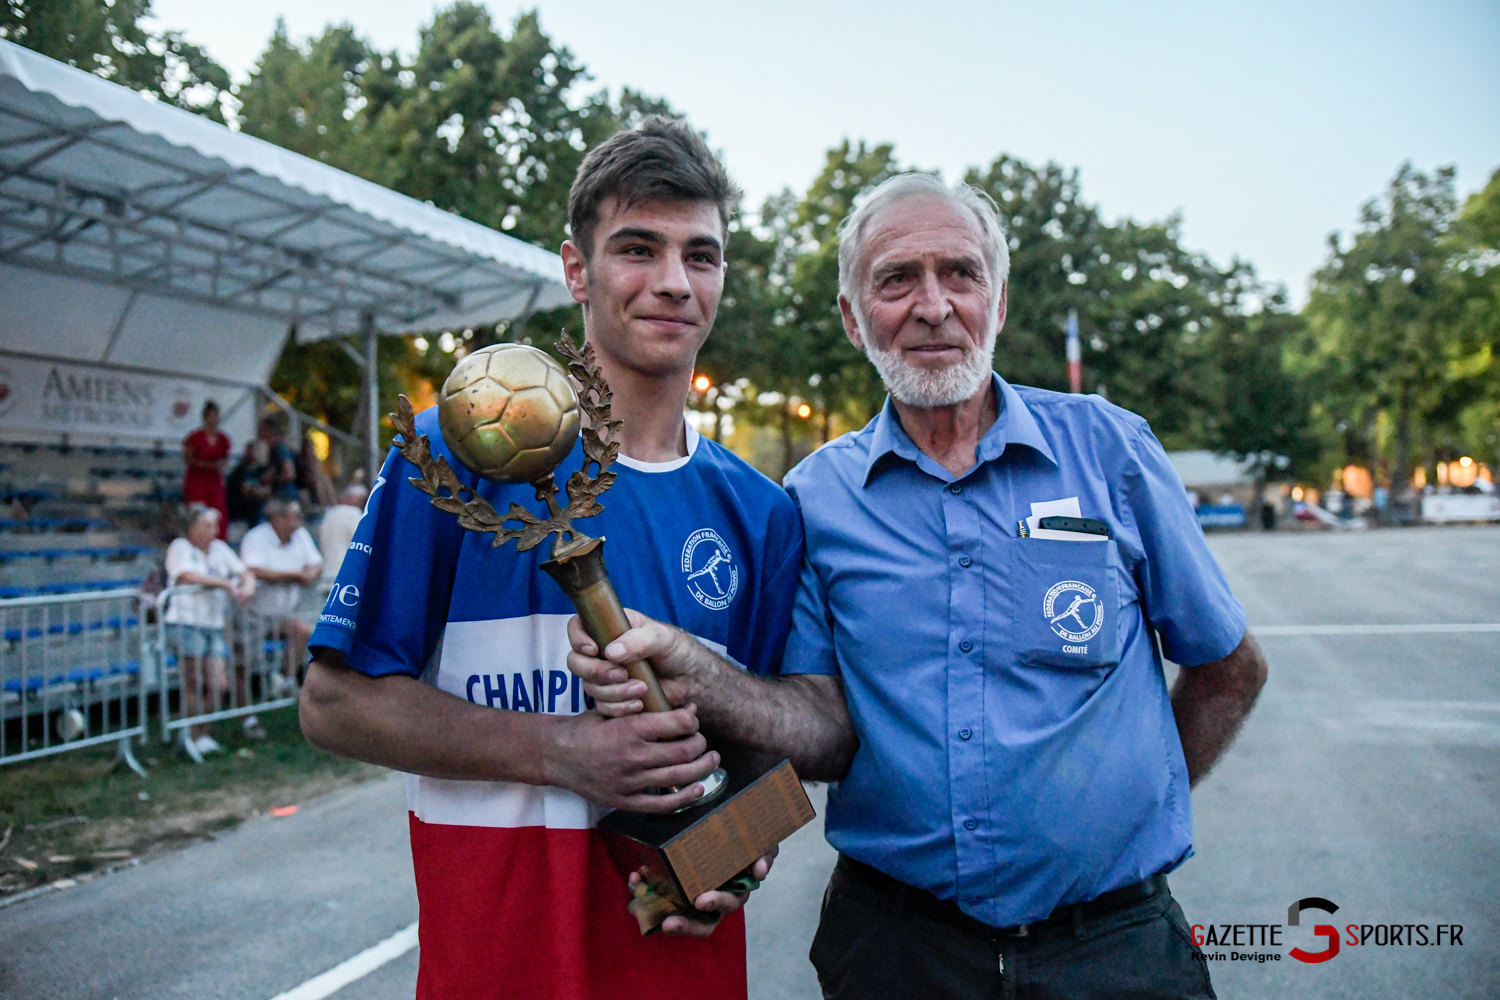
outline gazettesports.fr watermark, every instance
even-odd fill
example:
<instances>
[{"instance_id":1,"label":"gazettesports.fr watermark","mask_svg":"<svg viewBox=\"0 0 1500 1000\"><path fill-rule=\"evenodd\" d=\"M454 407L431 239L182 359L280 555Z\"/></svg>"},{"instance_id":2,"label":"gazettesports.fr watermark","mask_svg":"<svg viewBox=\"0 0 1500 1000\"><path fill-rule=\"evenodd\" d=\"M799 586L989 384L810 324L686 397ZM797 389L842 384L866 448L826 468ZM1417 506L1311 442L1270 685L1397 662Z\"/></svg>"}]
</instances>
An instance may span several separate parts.
<instances>
[{"instance_id":1,"label":"gazettesports.fr watermark","mask_svg":"<svg viewBox=\"0 0 1500 1000\"><path fill-rule=\"evenodd\" d=\"M1200 961L1235 961L1261 963L1284 960L1283 952L1251 949L1285 948L1281 939L1284 926L1300 927L1303 910L1321 910L1331 917L1340 909L1335 903L1320 897L1306 897L1290 905L1286 924L1196 924L1191 927L1193 944L1201 949L1194 957ZM1312 951L1293 946L1284 954L1295 960L1310 964L1327 962L1339 954L1341 945L1387 947L1462 946L1464 926L1460 924L1347 924L1342 929L1332 924L1315 924L1312 932L1324 941L1323 949Z\"/></svg>"}]
</instances>

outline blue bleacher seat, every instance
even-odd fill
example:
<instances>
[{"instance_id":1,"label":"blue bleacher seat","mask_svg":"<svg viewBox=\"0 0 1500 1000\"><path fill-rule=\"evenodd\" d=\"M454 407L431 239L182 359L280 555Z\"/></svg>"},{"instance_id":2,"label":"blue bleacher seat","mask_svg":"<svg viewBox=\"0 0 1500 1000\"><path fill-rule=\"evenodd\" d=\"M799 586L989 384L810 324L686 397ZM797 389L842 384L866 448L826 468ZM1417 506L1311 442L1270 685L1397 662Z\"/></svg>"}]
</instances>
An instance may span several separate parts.
<instances>
[{"instance_id":1,"label":"blue bleacher seat","mask_svg":"<svg viewBox=\"0 0 1500 1000\"><path fill-rule=\"evenodd\" d=\"M48 635L60 635L65 633L71 635L81 634L85 631L119 630L122 626L122 620L118 616L105 620L99 620L88 622L53 623L44 631ZM35 626L24 631L18 628L5 630L4 640L13 643L26 639L37 639L43 636L43 629ZM134 628L140 623L137 617L130 617L123 620L124 628Z\"/></svg>"},{"instance_id":2,"label":"blue bleacher seat","mask_svg":"<svg viewBox=\"0 0 1500 1000\"><path fill-rule=\"evenodd\" d=\"M34 503L45 500L53 500L58 499L58 494L54 491L38 489L23 489L19 490L9 490L0 492L0 501L20 500L24 503L29 502Z\"/></svg>"},{"instance_id":3,"label":"blue bleacher seat","mask_svg":"<svg viewBox=\"0 0 1500 1000\"><path fill-rule=\"evenodd\" d=\"M81 532L91 530L102 530L108 528L108 522L94 518L56 518L35 517L8 521L0 520L0 532L23 533L68 532Z\"/></svg>"},{"instance_id":4,"label":"blue bleacher seat","mask_svg":"<svg viewBox=\"0 0 1500 1000\"><path fill-rule=\"evenodd\" d=\"M10 692L34 692L46 687L52 687L64 684L78 684L94 682L104 678L123 675L130 676L138 674L140 669L138 661L129 661L124 663L103 667L77 669L45 678L30 675L24 679L14 678L6 681L3 685L3 690Z\"/></svg>"},{"instance_id":5,"label":"blue bleacher seat","mask_svg":"<svg viewBox=\"0 0 1500 1000\"><path fill-rule=\"evenodd\" d=\"M0 562L22 559L40 559L48 561L71 558L106 559L118 559L125 556L137 557L157 551L154 546L142 545L121 546L90 548L63 548L26 551L8 551L0 550Z\"/></svg>"},{"instance_id":6,"label":"blue bleacher seat","mask_svg":"<svg viewBox=\"0 0 1500 1000\"><path fill-rule=\"evenodd\" d=\"M144 579L131 579L129 580L100 580L50 584L30 587L0 587L0 599L71 594L100 590L126 589L139 587Z\"/></svg>"},{"instance_id":7,"label":"blue bleacher seat","mask_svg":"<svg viewBox=\"0 0 1500 1000\"><path fill-rule=\"evenodd\" d=\"M180 496L181 457L174 450L118 446L69 446L0 441L0 500L15 517L0 520L0 599L72 594L87 591L136 587L160 559L167 539L159 537L163 504ZM116 484L111 488L96 488L106 481Z\"/></svg>"}]
</instances>

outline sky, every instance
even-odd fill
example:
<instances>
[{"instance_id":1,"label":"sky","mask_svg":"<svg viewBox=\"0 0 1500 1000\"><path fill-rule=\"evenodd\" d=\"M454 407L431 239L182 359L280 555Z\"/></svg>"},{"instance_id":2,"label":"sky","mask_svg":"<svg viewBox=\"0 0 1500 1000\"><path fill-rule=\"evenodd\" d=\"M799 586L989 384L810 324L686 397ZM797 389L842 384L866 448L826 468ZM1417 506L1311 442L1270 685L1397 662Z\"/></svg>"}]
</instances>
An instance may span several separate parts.
<instances>
[{"instance_id":1,"label":"sky","mask_svg":"<svg viewBox=\"0 0 1500 1000\"><path fill-rule=\"evenodd\" d=\"M894 143L901 163L954 178L1003 154L1080 169L1084 195L1111 219L1182 217L1184 243L1224 264L1237 255L1304 302L1308 277L1326 257L1328 235L1354 227L1361 203L1379 194L1405 159L1426 170L1453 163L1461 195L1478 190L1500 165L1500 2L1181 3L841 2L731 4L536 0L525 4L488 0L492 15L507 28L521 10L539 9L543 28L591 69L594 87L630 87L665 98L707 136L745 189L750 207L783 188L803 191L820 171L826 150L844 139ZM273 0L231 5L218 0L154 0L158 25L183 31L243 81L281 16L296 40L345 21L382 49L411 53L437 5L427 0Z\"/></svg>"}]
</instances>

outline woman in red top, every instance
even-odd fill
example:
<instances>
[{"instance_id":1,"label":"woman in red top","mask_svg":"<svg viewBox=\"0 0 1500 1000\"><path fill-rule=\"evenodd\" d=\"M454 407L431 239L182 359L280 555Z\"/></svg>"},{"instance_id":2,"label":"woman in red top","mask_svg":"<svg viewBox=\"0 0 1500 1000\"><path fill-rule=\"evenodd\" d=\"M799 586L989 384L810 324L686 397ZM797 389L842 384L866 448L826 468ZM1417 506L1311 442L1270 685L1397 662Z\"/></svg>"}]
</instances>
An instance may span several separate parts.
<instances>
[{"instance_id":1,"label":"woman in red top","mask_svg":"<svg viewBox=\"0 0 1500 1000\"><path fill-rule=\"evenodd\" d=\"M183 443L185 466L183 497L184 504L200 503L219 512L218 537L224 539L228 520L224 471L230 453L231 443L229 437L219 430L220 411L216 403L211 400L204 403L202 411L202 426L187 436Z\"/></svg>"}]
</instances>

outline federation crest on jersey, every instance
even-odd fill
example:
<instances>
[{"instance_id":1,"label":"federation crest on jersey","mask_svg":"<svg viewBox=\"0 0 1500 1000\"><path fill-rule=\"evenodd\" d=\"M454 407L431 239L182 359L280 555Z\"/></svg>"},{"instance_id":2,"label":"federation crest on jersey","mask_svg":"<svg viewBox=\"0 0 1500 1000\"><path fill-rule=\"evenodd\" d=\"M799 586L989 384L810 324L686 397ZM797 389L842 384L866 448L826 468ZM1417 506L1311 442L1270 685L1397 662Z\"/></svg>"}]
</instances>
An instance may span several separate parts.
<instances>
[{"instance_id":1,"label":"federation crest on jersey","mask_svg":"<svg viewBox=\"0 0 1500 1000\"><path fill-rule=\"evenodd\" d=\"M1067 580L1056 584L1047 591L1043 604L1043 614L1054 633L1068 643L1085 643L1096 635L1103 625L1104 609L1094 589L1081 581Z\"/></svg>"},{"instance_id":2,"label":"federation crest on jersey","mask_svg":"<svg viewBox=\"0 0 1500 1000\"><path fill-rule=\"evenodd\" d=\"M715 530L704 528L693 532L686 541L682 551L681 564L689 591L700 604L712 610L723 610L732 602L737 593L740 580L739 568L728 545Z\"/></svg>"}]
</instances>

